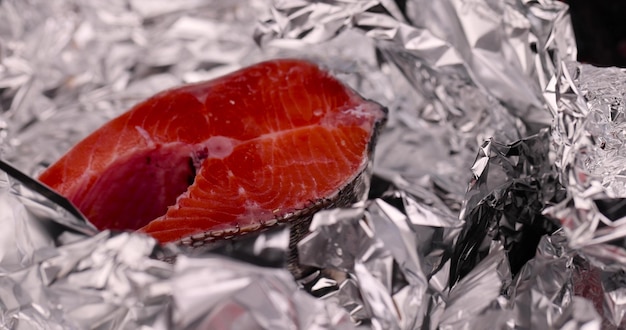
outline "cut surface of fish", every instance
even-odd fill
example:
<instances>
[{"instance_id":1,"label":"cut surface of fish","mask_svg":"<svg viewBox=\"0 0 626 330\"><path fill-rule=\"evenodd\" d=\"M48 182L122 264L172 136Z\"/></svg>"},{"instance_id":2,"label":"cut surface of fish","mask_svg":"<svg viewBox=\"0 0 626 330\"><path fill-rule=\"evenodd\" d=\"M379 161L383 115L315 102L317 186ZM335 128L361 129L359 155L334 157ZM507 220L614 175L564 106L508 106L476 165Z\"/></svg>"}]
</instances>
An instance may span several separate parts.
<instances>
[{"instance_id":1,"label":"cut surface of fish","mask_svg":"<svg viewBox=\"0 0 626 330\"><path fill-rule=\"evenodd\" d=\"M161 242L187 242L208 240L215 237L227 237L253 231L292 219L319 205L326 204L361 175L368 163L378 126L384 121L385 111L380 105L366 100L314 64L300 60L283 59L263 62L211 81L179 87L159 93L106 124L79 143L58 161L41 174L40 180L72 201L98 229L138 230L150 234Z\"/></svg>"}]
</instances>

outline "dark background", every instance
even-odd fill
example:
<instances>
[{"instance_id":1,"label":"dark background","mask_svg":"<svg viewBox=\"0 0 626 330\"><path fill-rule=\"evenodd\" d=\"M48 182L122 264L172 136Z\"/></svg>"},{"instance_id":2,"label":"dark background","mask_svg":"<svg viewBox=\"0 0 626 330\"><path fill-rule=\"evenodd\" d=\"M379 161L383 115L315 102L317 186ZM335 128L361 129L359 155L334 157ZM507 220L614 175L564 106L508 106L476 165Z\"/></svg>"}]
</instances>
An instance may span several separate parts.
<instances>
[{"instance_id":1,"label":"dark background","mask_svg":"<svg viewBox=\"0 0 626 330\"><path fill-rule=\"evenodd\" d=\"M626 0L561 0L570 5L570 12L578 49L578 61L601 66L613 66L626 67Z\"/></svg>"}]
</instances>

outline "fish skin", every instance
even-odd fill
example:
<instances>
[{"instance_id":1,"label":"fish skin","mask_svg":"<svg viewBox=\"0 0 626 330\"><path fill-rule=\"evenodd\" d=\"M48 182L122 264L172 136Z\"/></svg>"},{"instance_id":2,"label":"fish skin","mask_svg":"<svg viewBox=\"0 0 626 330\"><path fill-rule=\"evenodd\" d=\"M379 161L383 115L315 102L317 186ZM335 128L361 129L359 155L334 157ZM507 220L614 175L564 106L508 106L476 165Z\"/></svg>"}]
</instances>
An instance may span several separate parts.
<instances>
[{"instance_id":1,"label":"fish skin","mask_svg":"<svg viewBox=\"0 0 626 330\"><path fill-rule=\"evenodd\" d=\"M138 230L150 234L161 242L197 243L257 230L277 223L301 218L317 209L336 204L337 196L362 177L367 166L377 130L384 121L386 110L376 103L365 100L314 64L301 60L283 59L260 63L211 81L175 88L156 95L109 122L79 143L40 176L40 180L73 202L97 228Z\"/></svg>"}]
</instances>

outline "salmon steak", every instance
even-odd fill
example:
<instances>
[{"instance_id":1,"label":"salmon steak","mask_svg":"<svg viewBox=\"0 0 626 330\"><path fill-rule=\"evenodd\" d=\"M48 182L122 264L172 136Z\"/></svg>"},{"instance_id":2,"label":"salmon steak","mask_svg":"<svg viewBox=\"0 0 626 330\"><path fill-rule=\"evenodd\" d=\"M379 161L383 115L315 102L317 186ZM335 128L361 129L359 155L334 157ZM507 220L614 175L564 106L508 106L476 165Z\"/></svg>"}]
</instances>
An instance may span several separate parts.
<instances>
[{"instance_id":1,"label":"salmon steak","mask_svg":"<svg viewBox=\"0 0 626 330\"><path fill-rule=\"evenodd\" d=\"M175 242L194 246L209 241L256 231L283 222L291 222L307 216L317 209L338 205L337 201L354 199L357 189L355 182L364 179L378 128L384 121L386 110L376 103L366 100L316 65L302 60L283 59L260 63L211 81L182 86L162 92L138 104L127 112L109 122L84 139L40 175L39 180L70 200L98 229L135 230L151 235L161 242Z\"/></svg>"}]
</instances>

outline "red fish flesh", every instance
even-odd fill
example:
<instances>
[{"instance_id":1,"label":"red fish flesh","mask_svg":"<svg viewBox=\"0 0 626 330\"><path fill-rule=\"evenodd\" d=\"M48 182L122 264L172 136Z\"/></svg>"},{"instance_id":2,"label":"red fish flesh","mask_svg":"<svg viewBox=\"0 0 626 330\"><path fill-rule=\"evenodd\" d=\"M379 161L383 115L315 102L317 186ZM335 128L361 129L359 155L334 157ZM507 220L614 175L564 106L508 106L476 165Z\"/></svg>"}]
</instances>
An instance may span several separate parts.
<instances>
[{"instance_id":1,"label":"red fish flesh","mask_svg":"<svg viewBox=\"0 0 626 330\"><path fill-rule=\"evenodd\" d=\"M176 241L194 245L219 237L232 236L298 218L315 206L332 204L340 192L353 188L353 182L361 176L367 165L377 128L385 118L385 110L378 104L365 100L326 72L306 61L285 59L260 63L215 80L176 88L157 94L106 124L78 144L40 176L40 180L73 202L98 229L138 230L149 234L162 242Z\"/></svg>"}]
</instances>

